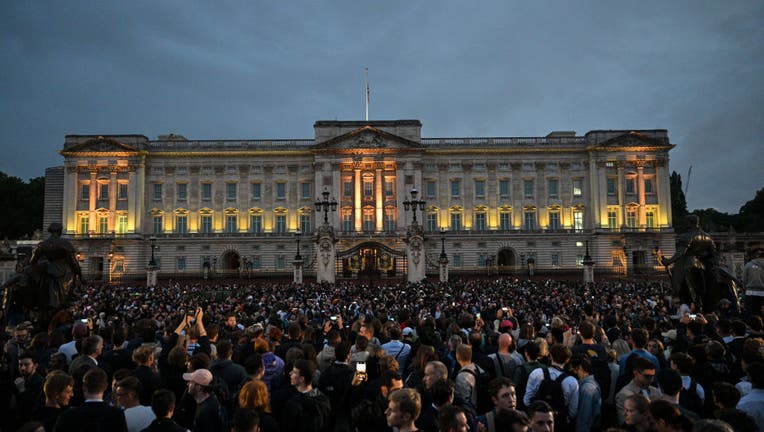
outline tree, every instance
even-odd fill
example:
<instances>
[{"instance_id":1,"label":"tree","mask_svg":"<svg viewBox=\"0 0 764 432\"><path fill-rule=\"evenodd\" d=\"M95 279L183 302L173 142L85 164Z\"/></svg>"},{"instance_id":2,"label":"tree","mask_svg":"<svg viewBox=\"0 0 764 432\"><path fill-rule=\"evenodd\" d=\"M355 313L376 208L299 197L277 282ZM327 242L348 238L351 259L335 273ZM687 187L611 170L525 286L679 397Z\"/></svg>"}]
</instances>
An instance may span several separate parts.
<instances>
[{"instance_id":1,"label":"tree","mask_svg":"<svg viewBox=\"0 0 764 432\"><path fill-rule=\"evenodd\" d=\"M35 230L42 229L44 202L44 177L33 178L27 183L17 177L10 176L0 171L0 206L3 210L0 214L0 239L17 239L27 236L31 236Z\"/></svg>"},{"instance_id":2,"label":"tree","mask_svg":"<svg viewBox=\"0 0 764 432\"><path fill-rule=\"evenodd\" d=\"M673 170L670 179L670 189L672 208L672 225L676 232L683 232L687 230L687 224L685 218L688 213L686 200L684 192L682 190L682 184L681 175L674 171Z\"/></svg>"},{"instance_id":3,"label":"tree","mask_svg":"<svg viewBox=\"0 0 764 432\"><path fill-rule=\"evenodd\" d=\"M738 216L738 226L735 227L740 231L749 232L764 232L764 187L763 189L758 190L754 198L746 203L740 208Z\"/></svg>"}]
</instances>

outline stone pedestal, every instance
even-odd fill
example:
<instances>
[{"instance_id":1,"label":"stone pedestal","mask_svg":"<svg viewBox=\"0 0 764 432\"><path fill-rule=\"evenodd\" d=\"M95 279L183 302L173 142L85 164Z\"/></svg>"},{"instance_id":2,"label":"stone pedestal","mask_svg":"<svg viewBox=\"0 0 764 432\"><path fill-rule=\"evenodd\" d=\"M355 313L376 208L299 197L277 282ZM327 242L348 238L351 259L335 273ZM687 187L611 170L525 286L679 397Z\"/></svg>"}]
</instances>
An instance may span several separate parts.
<instances>
[{"instance_id":1,"label":"stone pedestal","mask_svg":"<svg viewBox=\"0 0 764 432\"><path fill-rule=\"evenodd\" d=\"M439 282L448 282L449 276L449 269L448 267L449 261L446 255L442 254L438 261L439 265Z\"/></svg>"},{"instance_id":2,"label":"stone pedestal","mask_svg":"<svg viewBox=\"0 0 764 432\"><path fill-rule=\"evenodd\" d=\"M146 283L147 287L156 287L157 283L157 280L159 269L154 267L149 267L147 268Z\"/></svg>"},{"instance_id":3,"label":"stone pedestal","mask_svg":"<svg viewBox=\"0 0 764 432\"><path fill-rule=\"evenodd\" d=\"M296 258L293 262L294 269L293 276L293 283L298 284L302 284L303 280L303 262L302 258Z\"/></svg>"},{"instance_id":4,"label":"stone pedestal","mask_svg":"<svg viewBox=\"0 0 764 432\"><path fill-rule=\"evenodd\" d=\"M586 248L585 255L583 261L583 267L584 271L583 278L584 283L594 283L594 267L595 263L589 253L589 242L587 239L586 244Z\"/></svg>"},{"instance_id":5,"label":"stone pedestal","mask_svg":"<svg viewBox=\"0 0 764 432\"><path fill-rule=\"evenodd\" d=\"M316 274L317 282L335 283L335 271L336 249L335 245L337 241L332 226L327 224L320 227L315 240L317 244L316 251Z\"/></svg>"},{"instance_id":6,"label":"stone pedestal","mask_svg":"<svg viewBox=\"0 0 764 432\"><path fill-rule=\"evenodd\" d=\"M424 239L422 226L418 224L413 224L408 227L406 237L404 240L406 244L407 272L407 281L414 283L422 281L426 278L426 258L424 244Z\"/></svg>"}]
</instances>

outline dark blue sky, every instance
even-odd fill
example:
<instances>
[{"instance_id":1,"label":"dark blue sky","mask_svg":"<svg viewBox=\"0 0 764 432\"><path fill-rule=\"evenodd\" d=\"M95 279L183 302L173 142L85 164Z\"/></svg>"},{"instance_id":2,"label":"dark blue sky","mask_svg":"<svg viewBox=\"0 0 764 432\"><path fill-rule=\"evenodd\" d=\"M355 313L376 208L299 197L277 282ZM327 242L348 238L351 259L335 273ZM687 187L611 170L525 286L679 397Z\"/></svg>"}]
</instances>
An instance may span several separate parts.
<instances>
[{"instance_id":1,"label":"dark blue sky","mask_svg":"<svg viewBox=\"0 0 764 432\"><path fill-rule=\"evenodd\" d=\"M177 133L192 139L241 138L312 138L315 120L364 119L364 67L371 69L371 119L421 119L425 137L478 136L543 136L554 130L632 129L665 128L676 147L671 153L671 168L686 178L689 165L694 166L688 193L689 209L711 207L734 213L763 186L764 86L764 3L759 0L723 2L712 0L618 2L606 1L418 1L345 1L223 1L207 2L169 1L0 1L0 171L26 179L44 174L45 167L62 164L58 151L66 134L140 133L154 139L158 134Z\"/></svg>"}]
</instances>

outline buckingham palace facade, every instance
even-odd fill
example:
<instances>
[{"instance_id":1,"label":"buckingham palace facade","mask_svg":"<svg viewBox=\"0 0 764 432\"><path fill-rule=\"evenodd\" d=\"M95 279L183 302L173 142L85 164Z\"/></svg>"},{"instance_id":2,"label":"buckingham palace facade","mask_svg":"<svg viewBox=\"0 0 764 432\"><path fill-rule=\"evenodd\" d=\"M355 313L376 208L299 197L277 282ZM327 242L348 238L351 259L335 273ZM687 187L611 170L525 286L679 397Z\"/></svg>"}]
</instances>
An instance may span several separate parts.
<instances>
[{"instance_id":1,"label":"buckingham palace facade","mask_svg":"<svg viewBox=\"0 0 764 432\"><path fill-rule=\"evenodd\" d=\"M397 277L406 272L404 237L413 220L423 228L427 274L437 274L439 255L446 252L452 272L525 272L532 266L537 274L579 271L587 246L598 273L627 275L659 270L651 251L658 247L669 254L674 250L669 181L669 150L673 148L666 130L595 130L580 136L572 132L553 132L544 137L423 138L419 120L382 121L316 121L313 139L193 140L172 133L152 140L142 135L67 135L62 151L64 166L46 170L46 223L59 221L75 246L86 278L115 281L143 275L153 253L161 277L254 277L291 272L295 254L303 257L306 278L316 271L316 229L326 221L336 233L336 276L354 278L368 270L382 277ZM317 210L316 203L325 199L334 204ZM406 211L404 201L420 203Z\"/></svg>"}]
</instances>

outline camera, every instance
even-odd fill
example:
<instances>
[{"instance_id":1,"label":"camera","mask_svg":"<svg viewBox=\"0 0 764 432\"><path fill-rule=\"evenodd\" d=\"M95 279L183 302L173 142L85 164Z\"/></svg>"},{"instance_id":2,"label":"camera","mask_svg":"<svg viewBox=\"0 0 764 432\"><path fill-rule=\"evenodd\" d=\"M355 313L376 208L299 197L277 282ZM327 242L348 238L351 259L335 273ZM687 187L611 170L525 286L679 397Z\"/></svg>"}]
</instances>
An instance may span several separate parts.
<instances>
[{"instance_id":1,"label":"camera","mask_svg":"<svg viewBox=\"0 0 764 432\"><path fill-rule=\"evenodd\" d=\"M695 314L689 314L689 316L688 314L689 318L694 320L695 318L696 320L697 315Z\"/></svg>"}]
</instances>

